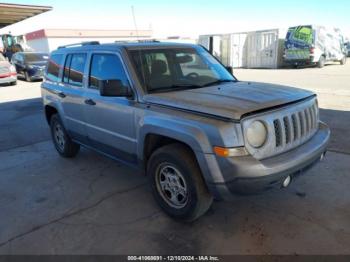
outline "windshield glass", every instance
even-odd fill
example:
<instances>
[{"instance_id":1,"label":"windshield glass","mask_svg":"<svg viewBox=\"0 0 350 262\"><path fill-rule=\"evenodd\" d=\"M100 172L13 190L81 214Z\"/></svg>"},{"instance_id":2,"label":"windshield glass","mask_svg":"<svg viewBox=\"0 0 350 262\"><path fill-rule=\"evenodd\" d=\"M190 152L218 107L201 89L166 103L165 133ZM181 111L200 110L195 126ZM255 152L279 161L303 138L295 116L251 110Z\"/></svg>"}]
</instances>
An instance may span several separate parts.
<instances>
[{"instance_id":1,"label":"windshield glass","mask_svg":"<svg viewBox=\"0 0 350 262\"><path fill-rule=\"evenodd\" d=\"M236 79L212 56L204 49L186 48L165 48L163 49L137 50L130 51L132 60L141 82L148 92L163 92L184 89L198 88L213 84L219 83L222 81L236 81Z\"/></svg>"},{"instance_id":2,"label":"windshield glass","mask_svg":"<svg viewBox=\"0 0 350 262\"><path fill-rule=\"evenodd\" d=\"M6 61L6 60L2 54L0 52L0 61Z\"/></svg>"},{"instance_id":3,"label":"windshield glass","mask_svg":"<svg viewBox=\"0 0 350 262\"><path fill-rule=\"evenodd\" d=\"M48 59L48 54L44 53L26 53L25 55L24 53L25 61L28 62L34 62L47 61Z\"/></svg>"}]
</instances>

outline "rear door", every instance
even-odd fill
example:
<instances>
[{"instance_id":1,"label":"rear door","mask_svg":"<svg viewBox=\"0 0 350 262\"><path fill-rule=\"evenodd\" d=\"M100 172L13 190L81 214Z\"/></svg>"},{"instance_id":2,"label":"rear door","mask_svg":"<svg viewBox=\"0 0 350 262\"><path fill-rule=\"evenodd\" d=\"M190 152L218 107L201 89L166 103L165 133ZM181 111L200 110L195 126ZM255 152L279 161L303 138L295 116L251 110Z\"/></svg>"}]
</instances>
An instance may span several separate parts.
<instances>
[{"instance_id":1,"label":"rear door","mask_svg":"<svg viewBox=\"0 0 350 262\"><path fill-rule=\"evenodd\" d=\"M127 74L126 69L119 54L110 52L91 53L89 65L90 65L89 73L88 86L84 95L85 99L84 111L87 122L87 131L90 142L95 148L111 156L129 163L136 163L137 141L135 127L135 100L124 97L101 97L99 90L99 80L107 80L116 79L121 80L124 86L131 86Z\"/></svg>"},{"instance_id":2,"label":"rear door","mask_svg":"<svg viewBox=\"0 0 350 262\"><path fill-rule=\"evenodd\" d=\"M70 134L73 138L85 143L87 142L87 137L85 121L85 116L83 112L84 102L83 94L84 92L83 84L84 82L84 72L87 65L87 53L72 53L67 55L66 56L64 66L62 83L60 83L60 91L61 103L63 108L66 126Z\"/></svg>"}]
</instances>

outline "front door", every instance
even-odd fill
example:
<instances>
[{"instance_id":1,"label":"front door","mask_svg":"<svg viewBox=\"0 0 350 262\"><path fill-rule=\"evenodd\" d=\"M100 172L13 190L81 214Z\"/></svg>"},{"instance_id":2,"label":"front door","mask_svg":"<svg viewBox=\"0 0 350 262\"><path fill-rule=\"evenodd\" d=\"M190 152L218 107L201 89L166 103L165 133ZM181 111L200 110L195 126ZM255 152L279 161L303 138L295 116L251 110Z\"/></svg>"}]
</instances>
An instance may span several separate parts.
<instances>
[{"instance_id":1,"label":"front door","mask_svg":"<svg viewBox=\"0 0 350 262\"><path fill-rule=\"evenodd\" d=\"M88 87L85 92L84 97L85 101L84 112L87 124L87 131L91 146L111 156L123 161L130 163L136 163L137 159L136 157L137 145L135 126L135 115L134 100L124 97L101 97L99 90L99 81L104 80L121 80L124 86L130 86L126 72L121 59L119 55L115 53L95 53L91 55L90 64Z\"/></svg>"}]
</instances>

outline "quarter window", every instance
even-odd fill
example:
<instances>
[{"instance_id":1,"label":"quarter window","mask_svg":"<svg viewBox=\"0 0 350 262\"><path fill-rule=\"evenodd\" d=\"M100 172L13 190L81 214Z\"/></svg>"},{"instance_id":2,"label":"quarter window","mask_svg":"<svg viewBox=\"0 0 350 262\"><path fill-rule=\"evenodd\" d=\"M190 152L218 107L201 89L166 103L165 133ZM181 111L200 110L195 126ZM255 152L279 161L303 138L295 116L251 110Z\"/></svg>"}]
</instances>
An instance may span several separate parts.
<instances>
[{"instance_id":1,"label":"quarter window","mask_svg":"<svg viewBox=\"0 0 350 262\"><path fill-rule=\"evenodd\" d=\"M121 62L117 55L109 54L94 54L92 57L90 72L89 81L89 87L93 89L99 89L99 82L103 80L120 80L124 86L129 86L128 80L125 72Z\"/></svg>"},{"instance_id":2,"label":"quarter window","mask_svg":"<svg viewBox=\"0 0 350 262\"><path fill-rule=\"evenodd\" d=\"M65 64L63 81L70 84L78 86L82 86L84 70L86 62L86 54L71 54L67 56Z\"/></svg>"},{"instance_id":3,"label":"quarter window","mask_svg":"<svg viewBox=\"0 0 350 262\"><path fill-rule=\"evenodd\" d=\"M46 78L49 80L57 82L59 81L59 76L60 70L62 67L62 63L63 55L61 54L55 54L51 56L48 62L48 65Z\"/></svg>"}]
</instances>

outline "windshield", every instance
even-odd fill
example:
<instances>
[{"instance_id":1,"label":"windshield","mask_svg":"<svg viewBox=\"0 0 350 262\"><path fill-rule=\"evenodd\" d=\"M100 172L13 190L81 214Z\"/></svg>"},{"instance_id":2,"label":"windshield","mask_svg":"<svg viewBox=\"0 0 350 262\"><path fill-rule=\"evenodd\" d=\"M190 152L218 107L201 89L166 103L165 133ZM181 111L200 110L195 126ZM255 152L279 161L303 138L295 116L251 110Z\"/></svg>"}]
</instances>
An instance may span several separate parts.
<instances>
[{"instance_id":1,"label":"windshield","mask_svg":"<svg viewBox=\"0 0 350 262\"><path fill-rule=\"evenodd\" d=\"M132 60L141 82L148 92L161 92L172 91L182 89L200 88L212 84L229 81L236 81L236 79L212 56L204 49L186 48L165 48L163 49L137 50L130 51Z\"/></svg>"},{"instance_id":2,"label":"windshield","mask_svg":"<svg viewBox=\"0 0 350 262\"><path fill-rule=\"evenodd\" d=\"M2 54L0 52L0 61L6 61L6 60Z\"/></svg>"},{"instance_id":3,"label":"windshield","mask_svg":"<svg viewBox=\"0 0 350 262\"><path fill-rule=\"evenodd\" d=\"M26 53L25 55L24 53L25 61L28 62L36 62L47 61L48 59L48 54L44 53Z\"/></svg>"}]
</instances>

